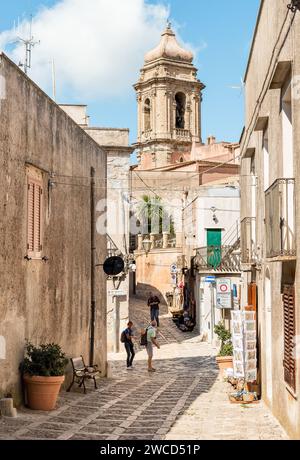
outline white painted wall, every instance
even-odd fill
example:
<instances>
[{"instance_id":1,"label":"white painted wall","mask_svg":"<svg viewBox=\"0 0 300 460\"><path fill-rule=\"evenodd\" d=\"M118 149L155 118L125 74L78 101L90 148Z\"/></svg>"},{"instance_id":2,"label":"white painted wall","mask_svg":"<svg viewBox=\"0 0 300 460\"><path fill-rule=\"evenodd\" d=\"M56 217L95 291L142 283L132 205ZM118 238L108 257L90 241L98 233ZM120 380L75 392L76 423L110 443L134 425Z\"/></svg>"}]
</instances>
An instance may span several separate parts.
<instances>
[{"instance_id":1,"label":"white painted wall","mask_svg":"<svg viewBox=\"0 0 300 460\"><path fill-rule=\"evenodd\" d=\"M196 211L196 243L197 247L205 247L207 244L207 229L222 229L222 242L227 233L232 230L232 237L234 238L236 234L235 228L237 221L239 224L240 216L240 192L238 188L226 187L208 187L200 193L203 196L199 196L195 203ZM217 222L214 222L213 217L212 207L216 208L215 214L218 220Z\"/></svg>"}]
</instances>

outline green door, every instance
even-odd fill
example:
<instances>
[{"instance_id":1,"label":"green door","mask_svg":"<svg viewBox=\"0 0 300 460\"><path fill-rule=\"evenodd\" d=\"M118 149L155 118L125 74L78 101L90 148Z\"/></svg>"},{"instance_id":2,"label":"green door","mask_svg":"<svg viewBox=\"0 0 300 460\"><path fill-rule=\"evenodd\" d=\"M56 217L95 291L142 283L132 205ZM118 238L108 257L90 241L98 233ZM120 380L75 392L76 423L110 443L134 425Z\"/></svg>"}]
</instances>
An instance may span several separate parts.
<instances>
[{"instance_id":1,"label":"green door","mask_svg":"<svg viewBox=\"0 0 300 460\"><path fill-rule=\"evenodd\" d=\"M216 229L208 229L207 232L207 262L209 267L216 268L220 265L221 261L221 246L222 234L222 230Z\"/></svg>"}]
</instances>

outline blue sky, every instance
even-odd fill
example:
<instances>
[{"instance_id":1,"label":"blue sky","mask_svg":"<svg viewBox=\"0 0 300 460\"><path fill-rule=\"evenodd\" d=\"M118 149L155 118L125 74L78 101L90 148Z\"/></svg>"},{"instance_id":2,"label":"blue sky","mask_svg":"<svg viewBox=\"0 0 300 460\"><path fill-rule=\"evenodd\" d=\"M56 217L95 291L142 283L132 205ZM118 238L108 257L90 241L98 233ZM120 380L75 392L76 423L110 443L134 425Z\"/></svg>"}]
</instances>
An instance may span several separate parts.
<instances>
[{"instance_id":1,"label":"blue sky","mask_svg":"<svg viewBox=\"0 0 300 460\"><path fill-rule=\"evenodd\" d=\"M241 86L241 79L244 74L260 0L215 0L208 2L204 0L145 0L145 4L165 6L170 9L170 16L183 41L198 50L195 63L199 70L198 76L206 86L203 95L202 120L203 139L213 133L219 140L238 141L243 126L244 110L242 90L230 88L233 86ZM136 132L136 100L132 85L138 80L139 70L143 63L142 56L147 49L141 49L138 62L131 63L131 72L128 81L119 74L111 86L118 87L118 80L126 84L118 95L106 90L101 92L94 99L92 91L88 93L80 90L85 83L73 88L72 85L58 85L58 102L88 103L92 125L121 127L129 127L131 132L131 141L135 142ZM32 13L33 17L41 7L50 7L59 2L52 0L12 0L1 5L0 32L11 28L14 20L23 16L28 17ZM155 46L160 36L156 33L151 42L151 37L143 43L143 47ZM113 10L107 13L105 21L111 24L113 30L116 19ZM122 50L123 43L119 43L120 56L125 55L123 65L126 65L126 50ZM122 0L130 5L131 1L138 2L143 0ZM47 92L51 91L49 86L41 84ZM160 23L156 17L156 30ZM63 0L68 3L73 0ZM101 20L98 27L101 28Z\"/></svg>"}]
</instances>

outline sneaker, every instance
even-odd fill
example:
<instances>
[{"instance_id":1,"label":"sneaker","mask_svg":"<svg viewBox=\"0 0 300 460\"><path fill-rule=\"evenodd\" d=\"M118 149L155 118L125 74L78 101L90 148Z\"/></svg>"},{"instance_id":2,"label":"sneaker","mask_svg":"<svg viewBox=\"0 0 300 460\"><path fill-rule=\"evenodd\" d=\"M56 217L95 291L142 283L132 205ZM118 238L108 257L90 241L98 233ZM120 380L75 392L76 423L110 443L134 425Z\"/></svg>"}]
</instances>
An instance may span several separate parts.
<instances>
[{"instance_id":1,"label":"sneaker","mask_svg":"<svg viewBox=\"0 0 300 460\"><path fill-rule=\"evenodd\" d=\"M129 370L133 370L133 368L131 367L127 367L127 372Z\"/></svg>"},{"instance_id":2,"label":"sneaker","mask_svg":"<svg viewBox=\"0 0 300 460\"><path fill-rule=\"evenodd\" d=\"M150 369L148 369L148 372L154 372L157 370L153 368Z\"/></svg>"}]
</instances>

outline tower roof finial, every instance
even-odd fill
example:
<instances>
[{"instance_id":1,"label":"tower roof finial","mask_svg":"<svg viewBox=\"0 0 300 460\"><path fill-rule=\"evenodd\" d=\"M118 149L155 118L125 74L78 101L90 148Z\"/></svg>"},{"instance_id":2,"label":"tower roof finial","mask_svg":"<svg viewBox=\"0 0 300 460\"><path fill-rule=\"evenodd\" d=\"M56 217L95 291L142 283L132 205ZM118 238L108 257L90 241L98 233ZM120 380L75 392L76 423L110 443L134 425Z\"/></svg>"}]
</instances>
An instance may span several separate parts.
<instances>
[{"instance_id":1,"label":"tower roof finial","mask_svg":"<svg viewBox=\"0 0 300 460\"><path fill-rule=\"evenodd\" d=\"M167 22L167 29L171 29L172 24L170 18L171 17L168 17Z\"/></svg>"}]
</instances>

